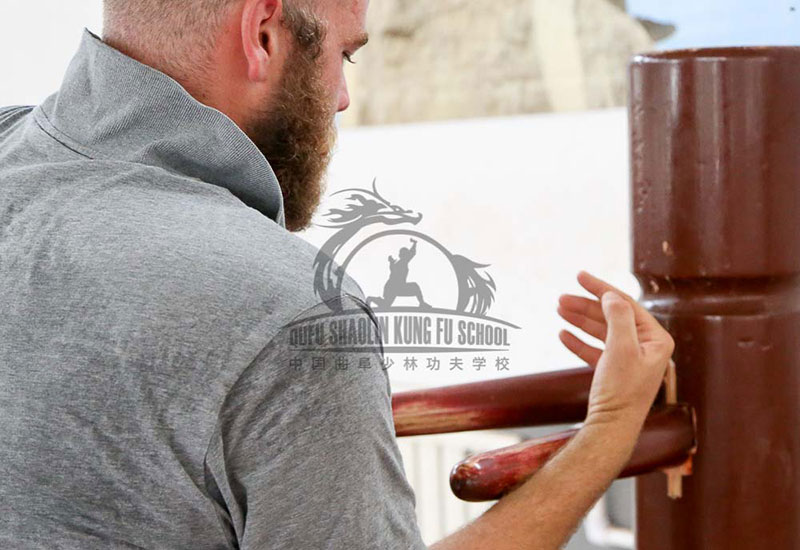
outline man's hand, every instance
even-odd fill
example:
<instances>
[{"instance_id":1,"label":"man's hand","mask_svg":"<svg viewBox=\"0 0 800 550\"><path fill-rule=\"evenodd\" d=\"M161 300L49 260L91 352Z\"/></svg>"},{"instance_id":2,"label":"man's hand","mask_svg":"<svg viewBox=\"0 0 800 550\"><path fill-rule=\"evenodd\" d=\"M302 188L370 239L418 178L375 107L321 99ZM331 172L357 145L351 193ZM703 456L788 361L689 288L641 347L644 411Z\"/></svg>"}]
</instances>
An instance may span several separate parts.
<instances>
[{"instance_id":1,"label":"man's hand","mask_svg":"<svg viewBox=\"0 0 800 550\"><path fill-rule=\"evenodd\" d=\"M559 315L588 334L606 342L604 351L588 345L567 331L560 333L562 343L595 369L586 422L574 437L530 479L501 499L484 514L460 530L432 546L432 550L481 550L488 547L500 550L532 549L553 550L562 547L576 528L579 520L602 494L628 461L646 415L658 391L674 346L672 338L645 309L624 293L587 273L581 271L577 281L598 300L568 295L560 297Z\"/></svg>"},{"instance_id":2,"label":"man's hand","mask_svg":"<svg viewBox=\"0 0 800 550\"><path fill-rule=\"evenodd\" d=\"M586 424L622 421L630 422L638 431L659 389L674 348L674 341L654 317L631 297L583 270L578 276L578 282L598 300L572 295L561 295L559 302L558 314L565 320L590 335L605 342L605 351L587 344L565 329L559 335L562 342L567 348L596 369L591 388Z\"/></svg>"}]
</instances>

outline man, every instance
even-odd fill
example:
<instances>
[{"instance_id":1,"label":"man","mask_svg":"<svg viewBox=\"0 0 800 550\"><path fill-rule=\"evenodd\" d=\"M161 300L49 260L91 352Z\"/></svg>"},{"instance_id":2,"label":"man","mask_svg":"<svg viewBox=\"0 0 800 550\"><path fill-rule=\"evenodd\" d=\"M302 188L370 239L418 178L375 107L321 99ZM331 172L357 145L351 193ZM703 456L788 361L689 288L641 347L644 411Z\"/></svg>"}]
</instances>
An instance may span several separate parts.
<instances>
[{"instance_id":1,"label":"man","mask_svg":"<svg viewBox=\"0 0 800 550\"><path fill-rule=\"evenodd\" d=\"M405 478L393 431L388 377L380 367L340 370L299 368L287 324L325 311L314 295L311 266L317 250L292 233L307 226L319 202L333 139L333 116L349 104L342 66L363 44L367 0L106 0L103 40L87 31L58 91L38 106L0 108L0 447L0 548L424 549L414 517L414 495ZM572 442L533 477L475 521L432 547L438 550L558 548L625 463L660 384L674 342L643 308L599 279L582 272L578 281L598 299L563 296L559 311L566 320L607 344L603 352L564 332L563 344L596 368L586 423ZM358 284L346 277L342 299L366 320L373 320Z\"/></svg>"}]
</instances>

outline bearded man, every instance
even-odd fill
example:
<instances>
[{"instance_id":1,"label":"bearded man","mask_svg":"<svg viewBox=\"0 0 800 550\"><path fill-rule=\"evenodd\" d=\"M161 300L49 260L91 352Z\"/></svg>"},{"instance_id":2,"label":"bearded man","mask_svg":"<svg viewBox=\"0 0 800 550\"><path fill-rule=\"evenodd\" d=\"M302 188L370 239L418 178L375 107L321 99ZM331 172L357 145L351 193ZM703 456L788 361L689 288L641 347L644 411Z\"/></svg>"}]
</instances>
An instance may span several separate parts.
<instances>
[{"instance_id":1,"label":"bearded man","mask_svg":"<svg viewBox=\"0 0 800 550\"><path fill-rule=\"evenodd\" d=\"M334 116L350 104L342 66L365 42L366 0L105 0L103 39L87 30L59 89L39 105L0 108L0 518L0 548L319 549L425 549L416 521L414 494L406 479L394 434L389 381L378 351L370 352L368 368L333 369L333 351L312 357L292 349L290 322L324 313L314 292L312 263L318 251L294 233L308 226L324 190L323 178L334 141ZM570 322L607 343L601 352L564 333L565 345L597 368L586 423L575 438L538 473L472 523L432 546L438 550L557 548L567 539L579 520L625 464L660 383L673 345L669 335L634 301L585 273L579 280L597 299L564 296L560 312ZM360 287L346 276L341 300L378 330Z\"/></svg>"}]
</instances>

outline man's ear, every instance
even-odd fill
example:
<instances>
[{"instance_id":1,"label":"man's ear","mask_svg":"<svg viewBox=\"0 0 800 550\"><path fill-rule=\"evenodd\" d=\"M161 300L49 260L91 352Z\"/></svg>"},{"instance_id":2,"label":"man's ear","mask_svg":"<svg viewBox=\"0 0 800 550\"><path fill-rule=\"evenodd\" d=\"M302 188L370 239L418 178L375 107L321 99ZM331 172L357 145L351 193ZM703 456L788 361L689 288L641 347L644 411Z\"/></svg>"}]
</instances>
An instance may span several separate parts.
<instances>
[{"instance_id":1,"label":"man's ear","mask_svg":"<svg viewBox=\"0 0 800 550\"><path fill-rule=\"evenodd\" d=\"M245 0L241 18L241 27L243 51L247 65L247 76L252 81L262 81L267 79L271 69L280 50L279 38L283 6L282 0Z\"/></svg>"}]
</instances>

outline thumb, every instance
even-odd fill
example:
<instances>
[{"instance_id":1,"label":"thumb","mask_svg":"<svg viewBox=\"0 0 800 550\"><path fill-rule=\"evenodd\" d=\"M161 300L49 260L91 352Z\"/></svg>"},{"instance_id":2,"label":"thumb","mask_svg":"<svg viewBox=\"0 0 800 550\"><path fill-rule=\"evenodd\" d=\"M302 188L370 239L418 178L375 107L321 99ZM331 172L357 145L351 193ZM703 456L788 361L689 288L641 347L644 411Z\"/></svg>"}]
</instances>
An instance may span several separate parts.
<instances>
[{"instance_id":1,"label":"thumb","mask_svg":"<svg viewBox=\"0 0 800 550\"><path fill-rule=\"evenodd\" d=\"M607 325L607 331L606 346L610 348L635 351L639 345L633 308L626 300L613 291L607 291L602 295L601 306Z\"/></svg>"}]
</instances>

